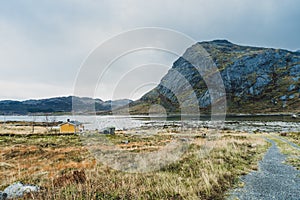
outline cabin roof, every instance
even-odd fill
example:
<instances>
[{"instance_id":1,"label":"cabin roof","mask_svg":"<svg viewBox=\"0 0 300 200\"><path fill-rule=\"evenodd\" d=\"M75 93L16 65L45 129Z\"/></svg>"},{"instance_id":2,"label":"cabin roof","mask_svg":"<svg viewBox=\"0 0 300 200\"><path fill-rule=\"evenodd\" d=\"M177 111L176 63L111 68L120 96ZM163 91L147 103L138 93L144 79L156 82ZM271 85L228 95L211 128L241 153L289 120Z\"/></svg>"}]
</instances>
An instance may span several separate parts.
<instances>
[{"instance_id":1,"label":"cabin roof","mask_svg":"<svg viewBox=\"0 0 300 200\"><path fill-rule=\"evenodd\" d=\"M78 126L82 124L81 122L77 121L67 121L69 122L65 122L59 125L60 126L67 124L72 124L70 125Z\"/></svg>"}]
</instances>

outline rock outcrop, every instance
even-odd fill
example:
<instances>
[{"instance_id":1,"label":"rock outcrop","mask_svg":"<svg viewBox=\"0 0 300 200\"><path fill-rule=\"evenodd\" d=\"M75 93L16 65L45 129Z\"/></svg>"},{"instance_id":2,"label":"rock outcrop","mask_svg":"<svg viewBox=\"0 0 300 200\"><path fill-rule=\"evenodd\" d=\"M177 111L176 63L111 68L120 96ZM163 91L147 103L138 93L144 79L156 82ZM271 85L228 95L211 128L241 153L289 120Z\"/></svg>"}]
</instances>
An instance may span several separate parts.
<instances>
[{"instance_id":1,"label":"rock outcrop","mask_svg":"<svg viewBox=\"0 0 300 200\"><path fill-rule=\"evenodd\" d=\"M17 182L13 184L4 189L4 190L2 193L0 190L0 200L11 199L21 198L25 195L29 193L34 193L39 191L41 189L37 186L31 185L27 185L20 182Z\"/></svg>"},{"instance_id":2,"label":"rock outcrop","mask_svg":"<svg viewBox=\"0 0 300 200\"><path fill-rule=\"evenodd\" d=\"M181 103L177 100L184 97L188 103L193 92L197 97L199 106L202 111L209 112L212 104L210 92L203 78L191 63L199 63L199 57L195 56L196 52L201 53L199 49L204 48L220 72L226 90L227 108L227 112L234 113L247 113L300 112L300 53L279 49L253 47L236 45L226 40L216 40L209 42L200 42L187 49L183 56L176 60L170 70L162 79L160 84L154 89L146 94L139 100L130 104L132 113L147 113L149 107L153 104L160 104L169 112L180 112ZM178 88L182 87L181 93L175 95L169 88L163 87L166 85L172 85ZM183 76L185 79L180 79L174 75L174 70ZM185 80L192 86L188 88L184 87L186 85Z\"/></svg>"}]
</instances>

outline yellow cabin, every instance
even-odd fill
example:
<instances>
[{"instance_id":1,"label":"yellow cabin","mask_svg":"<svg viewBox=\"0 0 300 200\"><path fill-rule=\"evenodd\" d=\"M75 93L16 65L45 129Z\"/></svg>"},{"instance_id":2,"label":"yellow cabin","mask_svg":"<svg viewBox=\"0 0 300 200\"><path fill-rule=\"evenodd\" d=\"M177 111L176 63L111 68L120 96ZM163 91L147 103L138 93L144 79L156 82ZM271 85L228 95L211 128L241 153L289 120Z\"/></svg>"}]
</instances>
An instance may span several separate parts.
<instances>
[{"instance_id":1,"label":"yellow cabin","mask_svg":"<svg viewBox=\"0 0 300 200\"><path fill-rule=\"evenodd\" d=\"M82 123L81 123L77 121L72 121L68 120L68 121L59 125L60 129L60 133L77 133L82 131L83 129Z\"/></svg>"}]
</instances>

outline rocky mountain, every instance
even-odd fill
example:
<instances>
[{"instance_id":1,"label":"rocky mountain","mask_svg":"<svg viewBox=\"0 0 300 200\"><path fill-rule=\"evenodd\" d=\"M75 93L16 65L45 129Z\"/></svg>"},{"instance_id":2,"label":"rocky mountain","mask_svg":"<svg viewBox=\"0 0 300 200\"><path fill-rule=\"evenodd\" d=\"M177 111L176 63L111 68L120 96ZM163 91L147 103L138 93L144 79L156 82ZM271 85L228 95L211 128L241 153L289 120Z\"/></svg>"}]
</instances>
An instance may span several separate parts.
<instances>
[{"instance_id":1,"label":"rocky mountain","mask_svg":"<svg viewBox=\"0 0 300 200\"><path fill-rule=\"evenodd\" d=\"M293 52L281 49L277 49L245 46L236 45L226 40L216 40L208 42L199 42L187 49L183 55L174 62L172 67L166 75L162 79L160 83L157 87L146 94L140 100L130 103L130 111L133 113L148 113L151 105L156 104L161 105L167 112L172 113L180 112L182 102L189 102L195 94L201 111L210 112L211 106L211 90L206 86L211 83L207 83L203 77L217 73L207 69L208 64L204 64L208 56L213 64L208 65L215 65L220 73L226 93L227 109L227 113L259 113L300 112L300 52ZM196 62L204 73L202 74L194 67ZM207 53L202 53L204 48ZM177 90L174 95L174 89ZM218 102L214 99L214 103Z\"/></svg>"},{"instance_id":2,"label":"rocky mountain","mask_svg":"<svg viewBox=\"0 0 300 200\"><path fill-rule=\"evenodd\" d=\"M85 110L81 110L81 112L89 112L93 111L100 112L106 112L118 107L124 106L131 102L131 100L125 99L113 101L103 101L100 99L95 99L84 97L79 97L69 96L67 97L59 97L44 99L37 100L15 101L8 100L0 101L0 114L19 114L23 115L31 113L57 113L61 112L63 113L72 111L72 107L73 103L80 106L85 108ZM93 108L89 110L87 108Z\"/></svg>"}]
</instances>

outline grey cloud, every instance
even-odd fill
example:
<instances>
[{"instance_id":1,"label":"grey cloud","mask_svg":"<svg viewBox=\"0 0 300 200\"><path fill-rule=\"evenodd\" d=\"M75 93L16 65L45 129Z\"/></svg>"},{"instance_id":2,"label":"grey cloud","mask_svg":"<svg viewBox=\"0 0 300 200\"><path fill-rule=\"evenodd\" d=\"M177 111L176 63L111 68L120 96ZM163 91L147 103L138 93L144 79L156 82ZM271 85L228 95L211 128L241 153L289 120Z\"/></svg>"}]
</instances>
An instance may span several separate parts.
<instances>
[{"instance_id":1,"label":"grey cloud","mask_svg":"<svg viewBox=\"0 0 300 200\"><path fill-rule=\"evenodd\" d=\"M43 97L48 96L32 84L40 84L48 88L49 95L69 95L81 64L91 51L104 41L119 33L133 28L153 26L173 29L184 33L199 41L220 38L227 38L233 42L241 44L282 48L293 50L300 49L300 28L299 24L300 14L299 10L300 4L298 0L283 1L279 0L241 0L203 0L177 1L171 0L161 1L157 0L149 1L128 0L124 1L95 1L91 0L83 1L76 0L50 1L1 1L0 9L0 80L15 85L10 88L8 83L2 90L0 99L15 98L24 99L32 97ZM22 89L21 85L27 84L26 88L33 88L29 93L21 93ZM98 96L104 99L108 97L108 92ZM169 63L174 60L168 58ZM66 88L56 89L60 86ZM143 80L143 75L138 77Z\"/></svg>"}]
</instances>

